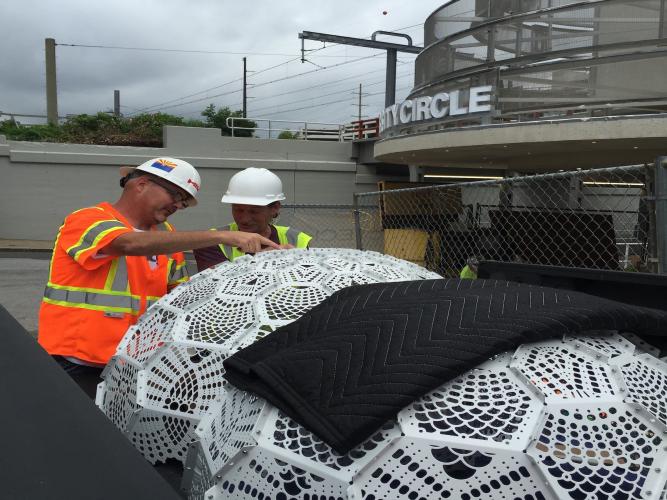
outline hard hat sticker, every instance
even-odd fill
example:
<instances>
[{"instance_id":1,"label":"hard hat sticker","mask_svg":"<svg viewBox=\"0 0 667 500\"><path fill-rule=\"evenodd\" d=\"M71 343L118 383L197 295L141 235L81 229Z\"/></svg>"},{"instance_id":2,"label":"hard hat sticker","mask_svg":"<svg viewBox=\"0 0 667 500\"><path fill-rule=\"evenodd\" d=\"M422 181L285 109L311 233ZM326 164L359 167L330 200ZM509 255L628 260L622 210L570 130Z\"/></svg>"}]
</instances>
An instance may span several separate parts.
<instances>
[{"instance_id":1,"label":"hard hat sticker","mask_svg":"<svg viewBox=\"0 0 667 500\"><path fill-rule=\"evenodd\" d=\"M163 159L159 159L157 160L151 164L151 167L159 169L168 172L170 172L177 166L176 163L172 162Z\"/></svg>"}]
</instances>

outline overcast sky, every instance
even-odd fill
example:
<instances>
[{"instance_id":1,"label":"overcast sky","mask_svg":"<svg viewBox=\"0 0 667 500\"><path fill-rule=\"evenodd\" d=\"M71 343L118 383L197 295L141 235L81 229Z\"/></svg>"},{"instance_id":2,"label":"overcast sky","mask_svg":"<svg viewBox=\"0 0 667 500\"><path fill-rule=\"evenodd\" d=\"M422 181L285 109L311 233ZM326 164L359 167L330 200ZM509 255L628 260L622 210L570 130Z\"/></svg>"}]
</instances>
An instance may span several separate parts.
<instances>
[{"instance_id":1,"label":"overcast sky","mask_svg":"<svg viewBox=\"0 0 667 500\"><path fill-rule=\"evenodd\" d=\"M423 22L433 10L447 2L443 0L346 0L326 1L284 0L279 2L266 0L117 0L110 2L87 0L1 0L0 5L0 112L46 114L44 52L44 38L55 38L56 44L59 115L112 110L114 89L120 90L122 114L129 115L142 111L162 111L196 119L209 103L236 109L242 108L242 56L247 56L249 88L248 117L345 123L357 115L358 87L361 82L364 116L377 116L384 106L385 52L372 49L328 44L326 48L308 53L306 64L299 62L301 43L297 33L308 31L367 38L376 30L400 31L411 36L415 45L423 45ZM398 53L397 101L403 99L412 88L415 55ZM130 50L74 47L65 44L199 51L232 52L236 54ZM322 42L306 41L306 50L322 49Z\"/></svg>"}]
</instances>

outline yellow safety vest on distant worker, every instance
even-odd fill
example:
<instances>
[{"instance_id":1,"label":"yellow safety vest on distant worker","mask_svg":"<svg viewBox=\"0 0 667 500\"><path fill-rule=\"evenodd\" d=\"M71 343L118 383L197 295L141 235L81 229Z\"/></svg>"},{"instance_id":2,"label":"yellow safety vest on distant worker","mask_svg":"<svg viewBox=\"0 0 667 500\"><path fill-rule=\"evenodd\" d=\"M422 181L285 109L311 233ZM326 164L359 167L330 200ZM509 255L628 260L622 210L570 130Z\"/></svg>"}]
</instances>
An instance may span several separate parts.
<instances>
[{"instance_id":1,"label":"yellow safety vest on distant worker","mask_svg":"<svg viewBox=\"0 0 667 500\"><path fill-rule=\"evenodd\" d=\"M274 225L279 239L278 244L288 244L292 245L296 248L307 248L312 237L305 233L294 230L287 226L280 226ZM219 247L229 262L233 262L233 260L246 254L238 248L227 245L220 244ZM212 230L227 231L238 231L238 225L234 222L221 228L212 228Z\"/></svg>"},{"instance_id":2,"label":"yellow safety vest on distant worker","mask_svg":"<svg viewBox=\"0 0 667 500\"><path fill-rule=\"evenodd\" d=\"M461 271L460 274L460 278L463 279L477 279L477 273L472 270L467 264Z\"/></svg>"}]
</instances>

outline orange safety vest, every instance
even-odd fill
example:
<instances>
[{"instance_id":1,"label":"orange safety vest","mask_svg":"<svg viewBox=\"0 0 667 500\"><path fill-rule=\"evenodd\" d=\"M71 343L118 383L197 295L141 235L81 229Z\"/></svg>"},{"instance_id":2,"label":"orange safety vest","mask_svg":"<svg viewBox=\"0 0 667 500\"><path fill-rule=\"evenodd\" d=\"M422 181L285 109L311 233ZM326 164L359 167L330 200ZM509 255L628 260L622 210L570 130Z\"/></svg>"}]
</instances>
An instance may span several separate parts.
<instances>
[{"instance_id":1,"label":"orange safety vest","mask_svg":"<svg viewBox=\"0 0 667 500\"><path fill-rule=\"evenodd\" d=\"M54 245L48 280L40 308L38 339L41 346L52 355L61 355L95 363L107 363L114 353L119 342L127 330L146 309L172 288L188 279L184 256L180 252L169 255L158 255L156 268L152 270L146 256L104 256L97 253L120 235L133 231L131 224L107 202L96 206L82 209L69 215L60 229ZM150 229L172 231L173 227L166 222Z\"/></svg>"}]
</instances>

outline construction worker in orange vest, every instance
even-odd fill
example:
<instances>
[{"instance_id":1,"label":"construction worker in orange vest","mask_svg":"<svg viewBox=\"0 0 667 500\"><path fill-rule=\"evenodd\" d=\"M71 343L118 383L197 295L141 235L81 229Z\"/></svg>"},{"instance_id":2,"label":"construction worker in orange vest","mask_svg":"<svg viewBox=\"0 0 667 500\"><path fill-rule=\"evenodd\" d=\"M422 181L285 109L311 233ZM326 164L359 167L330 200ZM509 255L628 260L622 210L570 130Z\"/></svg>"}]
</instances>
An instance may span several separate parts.
<instances>
[{"instance_id":1,"label":"construction worker in orange vest","mask_svg":"<svg viewBox=\"0 0 667 500\"><path fill-rule=\"evenodd\" d=\"M267 249L280 248L277 244L258 234L235 231L175 231L166 220L177 210L196 205L201 183L200 176L193 166L183 160L164 157L152 159L136 167L121 167L122 196L113 204L105 202L75 211L66 217L55 241L48 279L39 314L38 341L89 395L94 395L102 368L108 362L125 332L149 306L174 287L188 279L183 251L219 244L232 245L252 253Z\"/></svg>"}]
</instances>

